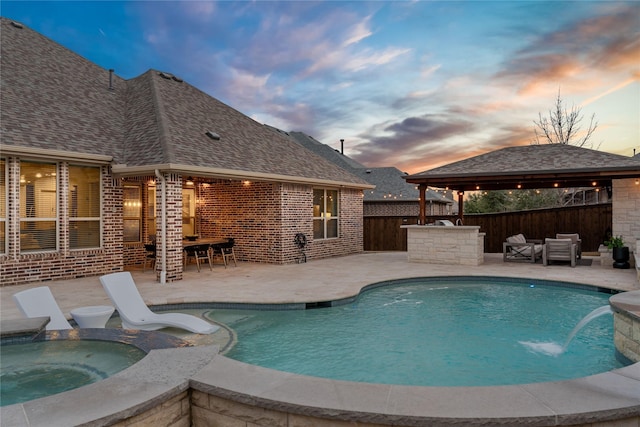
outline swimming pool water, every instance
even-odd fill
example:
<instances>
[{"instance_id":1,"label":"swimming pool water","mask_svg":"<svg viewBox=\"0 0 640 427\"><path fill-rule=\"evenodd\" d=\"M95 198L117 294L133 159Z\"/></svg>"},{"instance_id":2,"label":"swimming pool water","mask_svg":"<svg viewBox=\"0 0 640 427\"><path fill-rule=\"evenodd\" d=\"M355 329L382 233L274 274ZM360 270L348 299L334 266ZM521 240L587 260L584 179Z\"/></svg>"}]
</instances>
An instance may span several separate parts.
<instances>
[{"instance_id":1,"label":"swimming pool water","mask_svg":"<svg viewBox=\"0 0 640 427\"><path fill-rule=\"evenodd\" d=\"M570 379L607 371L624 366L616 359L613 341L613 320L610 314L597 317L580 330L563 354L553 355L536 352L524 342L556 343L563 344L575 326L594 309L608 304L609 294L563 287L485 281L454 283L449 281L438 283L428 280L381 287L365 292L353 303L337 307L307 310L269 311L241 310L213 310L208 314L215 320L225 323L236 331L239 341L226 356L248 363L289 372L350 381L427 386L481 386L529 383Z\"/></svg>"},{"instance_id":2,"label":"swimming pool water","mask_svg":"<svg viewBox=\"0 0 640 427\"><path fill-rule=\"evenodd\" d=\"M147 354L135 346L109 341L85 340L63 340L59 341L44 341L25 344L0 345L1 366L0 373L0 406L15 404L77 388L106 378L132 365L143 358Z\"/></svg>"}]
</instances>

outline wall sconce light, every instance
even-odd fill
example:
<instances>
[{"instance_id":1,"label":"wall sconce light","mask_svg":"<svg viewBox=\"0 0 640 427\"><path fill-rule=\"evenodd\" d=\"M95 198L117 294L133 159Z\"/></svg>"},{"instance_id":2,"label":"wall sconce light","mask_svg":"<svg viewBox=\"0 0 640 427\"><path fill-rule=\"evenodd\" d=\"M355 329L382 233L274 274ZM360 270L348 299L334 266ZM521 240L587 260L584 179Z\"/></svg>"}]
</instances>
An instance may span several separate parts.
<instances>
[{"instance_id":1,"label":"wall sconce light","mask_svg":"<svg viewBox=\"0 0 640 427\"><path fill-rule=\"evenodd\" d=\"M186 185L190 186L194 185L193 177L189 176L186 181Z\"/></svg>"},{"instance_id":2,"label":"wall sconce light","mask_svg":"<svg viewBox=\"0 0 640 427\"><path fill-rule=\"evenodd\" d=\"M635 185L640 185L640 180L638 179L635 180Z\"/></svg>"}]
</instances>

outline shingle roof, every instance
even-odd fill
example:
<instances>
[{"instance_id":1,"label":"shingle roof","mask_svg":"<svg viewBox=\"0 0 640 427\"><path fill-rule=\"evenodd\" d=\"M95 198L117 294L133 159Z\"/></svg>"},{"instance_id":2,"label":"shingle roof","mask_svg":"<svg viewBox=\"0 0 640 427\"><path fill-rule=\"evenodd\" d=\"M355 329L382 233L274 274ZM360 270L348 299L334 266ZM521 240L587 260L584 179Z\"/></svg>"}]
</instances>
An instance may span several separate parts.
<instances>
[{"instance_id":1,"label":"shingle roof","mask_svg":"<svg viewBox=\"0 0 640 427\"><path fill-rule=\"evenodd\" d=\"M109 72L26 27L18 28L9 20L1 18L1 87L2 107L0 111L3 150L7 145L14 146L66 151L71 149L68 143L73 142L73 151L92 154L111 155L122 151L124 131L125 81L113 75L114 92L109 90Z\"/></svg>"},{"instance_id":2,"label":"shingle roof","mask_svg":"<svg viewBox=\"0 0 640 427\"><path fill-rule=\"evenodd\" d=\"M484 189L516 188L516 184L527 184L528 188L542 188L550 186L556 181L563 186L589 186L592 179L609 180L613 178L635 177L640 176L640 159L564 144L546 144L511 147L505 148L404 177L408 182L432 185L447 185L452 188L472 190L482 182Z\"/></svg>"},{"instance_id":3,"label":"shingle roof","mask_svg":"<svg viewBox=\"0 0 640 427\"><path fill-rule=\"evenodd\" d=\"M364 196L365 202L376 201L417 201L419 197L419 192L413 184L408 184L403 178L406 174L394 167L367 167L325 144L302 132L293 131L286 134L305 147L353 174L358 176L369 183L375 185L375 189L365 191ZM439 192L428 188L425 199L445 203L453 203ZM284 132L274 128L277 132Z\"/></svg>"},{"instance_id":4,"label":"shingle roof","mask_svg":"<svg viewBox=\"0 0 640 427\"><path fill-rule=\"evenodd\" d=\"M508 147L466 159L412 175L410 177L480 175L495 174L515 174L530 173L611 170L637 169L640 164L638 160L633 158L565 144L545 144L541 145L535 145Z\"/></svg>"},{"instance_id":5,"label":"shingle roof","mask_svg":"<svg viewBox=\"0 0 640 427\"><path fill-rule=\"evenodd\" d=\"M365 166L337 150L332 148L329 146L302 132L292 131L287 134L306 148L327 159L339 166L348 169L354 169L365 168Z\"/></svg>"},{"instance_id":6,"label":"shingle roof","mask_svg":"<svg viewBox=\"0 0 640 427\"><path fill-rule=\"evenodd\" d=\"M167 73L150 70L131 80L125 80L96 65L25 26L12 24L10 20L2 18L2 107L1 118L3 150L16 147L44 149L112 156L114 173L135 175L158 169L191 172L195 175L350 186L356 188L371 187L365 181L306 149L285 136L274 133L261 124L185 82ZM217 140L206 136L208 130L221 136Z\"/></svg>"},{"instance_id":7,"label":"shingle roof","mask_svg":"<svg viewBox=\"0 0 640 427\"><path fill-rule=\"evenodd\" d=\"M359 176L370 183L376 185L376 189L365 191L365 201L415 201L419 200L419 192L416 185L408 183L402 178L407 175L395 167L377 167L375 168L365 168L353 171ZM454 203L441 193L432 189L428 188L425 195L426 200L448 204Z\"/></svg>"}]
</instances>

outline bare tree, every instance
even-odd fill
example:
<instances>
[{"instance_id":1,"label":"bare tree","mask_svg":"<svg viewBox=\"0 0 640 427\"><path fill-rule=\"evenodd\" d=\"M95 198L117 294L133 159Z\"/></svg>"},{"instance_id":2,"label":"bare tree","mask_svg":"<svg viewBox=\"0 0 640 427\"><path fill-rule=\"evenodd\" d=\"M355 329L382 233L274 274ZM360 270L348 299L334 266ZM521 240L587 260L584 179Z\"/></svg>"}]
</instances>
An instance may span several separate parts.
<instances>
[{"instance_id":1,"label":"bare tree","mask_svg":"<svg viewBox=\"0 0 640 427\"><path fill-rule=\"evenodd\" d=\"M534 126L535 138L532 144L551 143L566 144L575 145L580 147L591 148L592 145L589 140L599 124L595 119L595 113L591 116L588 128L585 132L581 132L581 123L583 119L581 112L581 108L574 106L569 110L563 107L563 102L560 95L560 91L558 91L558 95L556 100L555 109L549 110L549 115L545 118L540 112L538 121L534 120L535 128Z\"/></svg>"}]
</instances>

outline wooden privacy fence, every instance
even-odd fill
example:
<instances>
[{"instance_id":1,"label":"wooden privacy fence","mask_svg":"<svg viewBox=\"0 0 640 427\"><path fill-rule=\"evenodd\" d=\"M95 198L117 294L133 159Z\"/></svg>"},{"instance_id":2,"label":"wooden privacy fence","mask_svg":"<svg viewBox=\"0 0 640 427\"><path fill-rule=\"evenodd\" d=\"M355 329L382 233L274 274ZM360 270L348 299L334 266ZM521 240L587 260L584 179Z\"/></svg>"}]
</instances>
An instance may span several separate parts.
<instances>
[{"instance_id":1,"label":"wooden privacy fence","mask_svg":"<svg viewBox=\"0 0 640 427\"><path fill-rule=\"evenodd\" d=\"M502 244L509 235L523 233L527 238L540 239L547 237L555 237L555 233L579 233L582 241L582 252L594 252L606 239L612 228L612 205L604 204L565 207L525 211L485 214L469 214L464 216L464 225L480 225L480 231L485 233L485 253L502 253ZM400 225L417 224L417 217L364 217L364 251L406 251L406 229L402 229ZM426 218L428 223L439 219L450 219L453 223L457 217L435 216Z\"/></svg>"}]
</instances>

